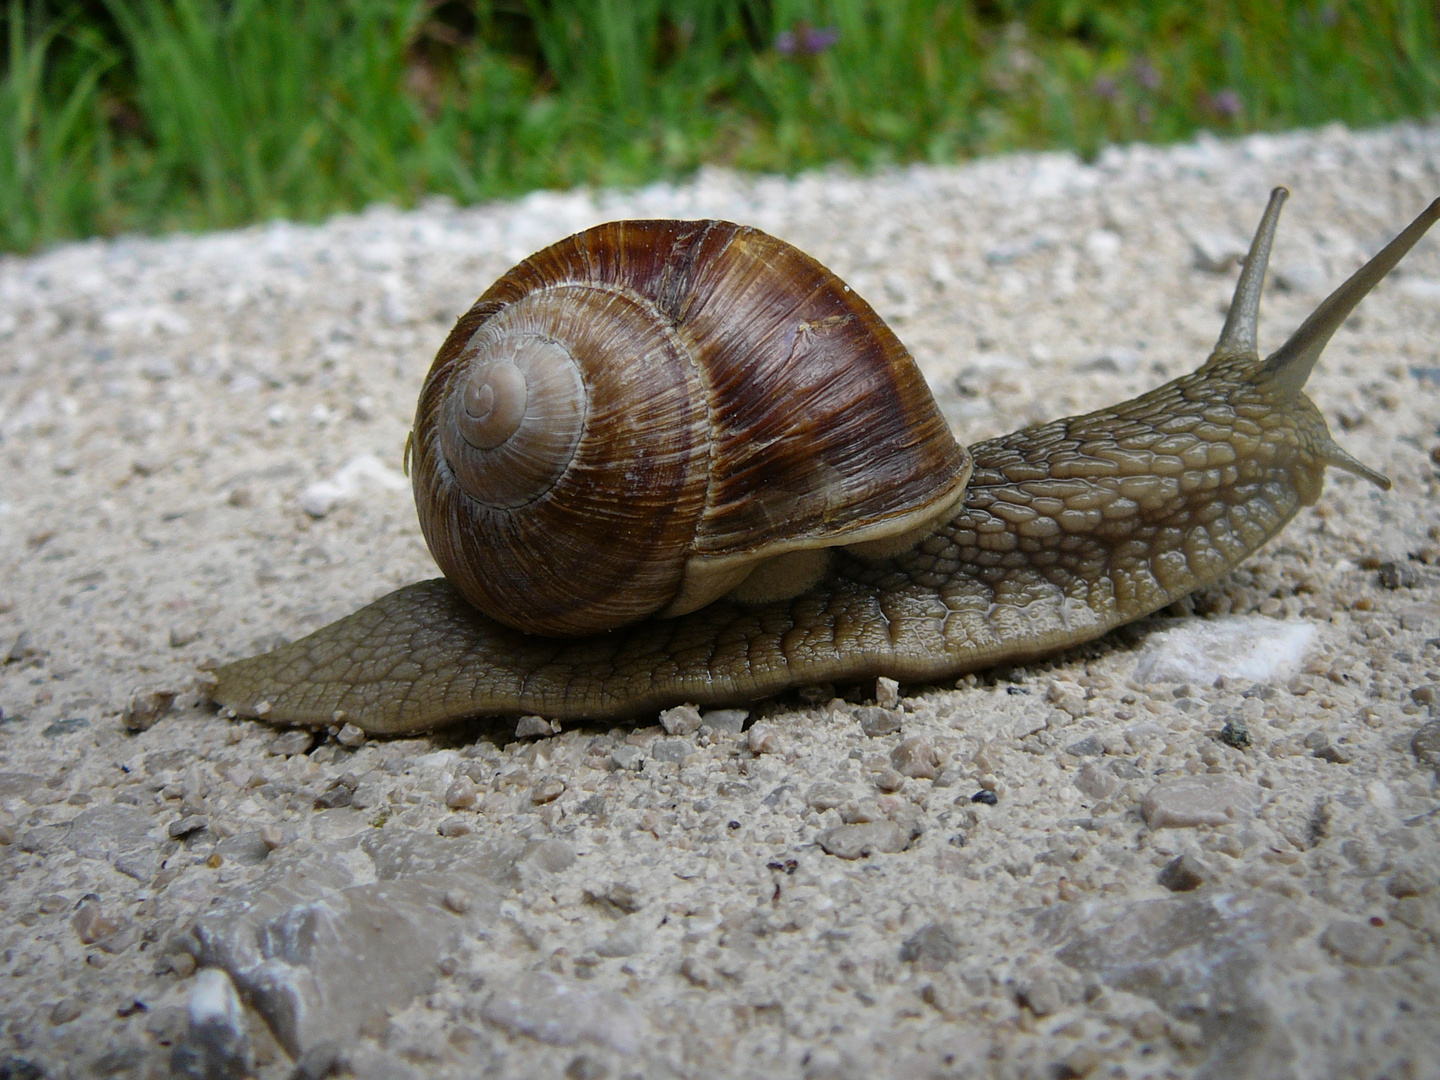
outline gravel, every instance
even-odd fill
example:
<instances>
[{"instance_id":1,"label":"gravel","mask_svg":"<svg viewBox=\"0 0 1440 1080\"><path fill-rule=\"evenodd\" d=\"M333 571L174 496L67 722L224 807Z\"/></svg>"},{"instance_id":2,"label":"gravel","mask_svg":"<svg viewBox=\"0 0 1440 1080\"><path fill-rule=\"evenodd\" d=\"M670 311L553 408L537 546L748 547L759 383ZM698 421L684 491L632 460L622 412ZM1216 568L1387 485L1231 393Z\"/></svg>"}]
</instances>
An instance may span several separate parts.
<instances>
[{"instance_id":1,"label":"gravel","mask_svg":"<svg viewBox=\"0 0 1440 1080\"><path fill-rule=\"evenodd\" d=\"M1065 155L1024 155L856 178L835 170L779 180L704 169L691 183L625 192L548 193L465 211L438 201L406 213L383 207L309 228L279 222L232 233L88 242L0 262L0 442L10 477L0 491L0 972L0 1076L323 1076L348 1067L357 1077L1422 1076L1440 1059L1440 438L1440 242L1428 239L1337 334L1310 387L1342 445L1396 482L1386 494L1343 474L1258 557L1194 599L1093 645L942 686L817 686L742 710L679 709L615 727L479 721L423 739L369 740L342 716L319 736L222 719L204 700L214 664L295 638L398 586L433 574L401 477L401 452L422 373L456 315L517 258L608 217L707 215L757 224L811 251L869 299L913 350L954 429L968 440L1121 400L1197 365L1217 336L1243 246L1274 183L1292 186L1265 305L1264 342L1273 348L1357 264L1440 192L1440 127L1399 126L1107 150L1089 165Z\"/></svg>"}]
</instances>

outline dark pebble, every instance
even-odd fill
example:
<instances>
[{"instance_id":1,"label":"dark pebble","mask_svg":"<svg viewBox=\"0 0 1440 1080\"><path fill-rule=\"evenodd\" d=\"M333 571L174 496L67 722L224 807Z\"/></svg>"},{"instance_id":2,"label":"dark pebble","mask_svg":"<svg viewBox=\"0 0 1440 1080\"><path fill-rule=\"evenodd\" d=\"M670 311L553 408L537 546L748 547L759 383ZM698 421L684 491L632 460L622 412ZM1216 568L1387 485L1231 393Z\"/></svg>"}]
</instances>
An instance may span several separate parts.
<instances>
[{"instance_id":1,"label":"dark pebble","mask_svg":"<svg viewBox=\"0 0 1440 1080\"><path fill-rule=\"evenodd\" d=\"M608 1073L608 1067L601 1061L589 1055L582 1054L577 1056L567 1065L564 1075L567 1080L604 1080Z\"/></svg>"},{"instance_id":2,"label":"dark pebble","mask_svg":"<svg viewBox=\"0 0 1440 1080\"><path fill-rule=\"evenodd\" d=\"M588 797L580 802L575 808L578 812L597 817L604 817L606 810L606 804L604 796L596 794Z\"/></svg>"},{"instance_id":3,"label":"dark pebble","mask_svg":"<svg viewBox=\"0 0 1440 1080\"><path fill-rule=\"evenodd\" d=\"M37 1063L17 1056L10 1056L0 1060L0 1080L41 1080L46 1074L45 1069Z\"/></svg>"},{"instance_id":4,"label":"dark pebble","mask_svg":"<svg viewBox=\"0 0 1440 1080\"><path fill-rule=\"evenodd\" d=\"M1219 738L1222 743L1237 749L1242 749L1251 745L1251 738L1247 727L1242 721L1232 721L1226 723L1221 730Z\"/></svg>"},{"instance_id":5,"label":"dark pebble","mask_svg":"<svg viewBox=\"0 0 1440 1080\"><path fill-rule=\"evenodd\" d=\"M1207 868L1194 857L1182 854L1171 861L1160 871L1157 879L1159 884L1173 892L1187 892L1198 888L1211 876Z\"/></svg>"},{"instance_id":6,"label":"dark pebble","mask_svg":"<svg viewBox=\"0 0 1440 1080\"><path fill-rule=\"evenodd\" d=\"M338 808L350 806L357 785L353 783L346 783L346 778L342 777L334 782L321 794L314 801L314 808L320 810Z\"/></svg>"},{"instance_id":7,"label":"dark pebble","mask_svg":"<svg viewBox=\"0 0 1440 1080\"><path fill-rule=\"evenodd\" d=\"M992 791L986 790L982 790L971 796L971 802L992 806L998 804L998 796Z\"/></svg>"},{"instance_id":8,"label":"dark pebble","mask_svg":"<svg viewBox=\"0 0 1440 1080\"><path fill-rule=\"evenodd\" d=\"M1421 584L1422 580L1420 573L1412 567L1391 561L1380 563L1378 570L1378 580L1380 585L1387 590L1394 590L1402 588L1414 588Z\"/></svg>"},{"instance_id":9,"label":"dark pebble","mask_svg":"<svg viewBox=\"0 0 1440 1080\"><path fill-rule=\"evenodd\" d=\"M187 815L171 823L167 831L170 838L179 839L207 827L208 823L205 817L198 815Z\"/></svg>"}]
</instances>

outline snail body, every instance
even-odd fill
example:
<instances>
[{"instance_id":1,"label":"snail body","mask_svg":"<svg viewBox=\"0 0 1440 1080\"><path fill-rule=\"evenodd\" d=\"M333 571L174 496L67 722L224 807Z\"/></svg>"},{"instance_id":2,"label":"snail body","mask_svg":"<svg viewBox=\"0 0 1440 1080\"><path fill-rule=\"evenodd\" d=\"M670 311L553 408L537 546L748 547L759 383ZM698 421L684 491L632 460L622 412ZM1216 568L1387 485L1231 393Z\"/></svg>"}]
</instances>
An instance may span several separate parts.
<instances>
[{"instance_id":1,"label":"snail body","mask_svg":"<svg viewBox=\"0 0 1440 1080\"><path fill-rule=\"evenodd\" d=\"M425 731L468 716L533 712L561 719L627 716L674 704L747 701L808 683L888 677L920 682L1034 658L1095 638L1218 579L1281 530L1300 508L1319 499L1326 467L1337 466L1388 488L1390 482L1343 452L1302 388L1332 333L1440 216L1440 199L1319 306L1282 347L1262 361L1256 349L1260 292L1285 190L1276 189L1257 232L1217 346L1199 370L1117 406L1023 430L960 450L926 427L933 403L909 401L908 356L868 308L809 258L759 233L720 223L627 223L589 231L529 259L484 295L451 333L427 381L414 434L415 486L423 520L432 481L421 475L446 448L434 415L461 410L498 430L522 428L505 398L513 389L514 339L542 355L524 393L560 366L550 330L518 335L501 321L510 354L480 361L492 375L462 377L448 407L441 387L462 358L486 343L488 321L524 302L523 278L544 277L560 247L588 267L609 264L594 291L636 307L636 296L662 309L661 329L648 331L658 353L689 338L708 291L690 286L713 269L705 246L757 250L739 281L777 261L812 285L810 309L786 299L765 338L781 341L781 369L799 340L830 369L844 349L826 350L826 334L854 328L882 368L857 379L904 403L894 415L917 417L924 436L905 438L887 417L857 457L887 476L886 446L906 448L904 472L927 472L918 488L888 499L868 493L825 502L837 468L792 470L806 482L784 493L794 518L772 543L760 527L726 549L707 548L702 524L690 525L691 545L666 558L678 569L627 623L624 598L600 617L604 630L528 632L480 612L445 578L409 585L297 642L220 668L212 698L237 714L319 727L343 718L376 735ZM714 388L744 376L743 362L730 375L697 377L707 417L715 415ZM705 478L697 523L716 507L732 476ZM652 299L633 283L639 265L661 268ZM862 399L831 411L826 426L852 421ZM566 268L539 291L567 289L575 273ZM457 498L442 497L441 521L455 521ZM792 448L817 437L802 418ZM659 510L668 517L685 498L666 495ZM797 425L786 405L779 414L782 432ZM644 238L635 248L611 246L628 234ZM444 544L425 531L442 567ZM763 580L748 594L746 577Z\"/></svg>"}]
</instances>

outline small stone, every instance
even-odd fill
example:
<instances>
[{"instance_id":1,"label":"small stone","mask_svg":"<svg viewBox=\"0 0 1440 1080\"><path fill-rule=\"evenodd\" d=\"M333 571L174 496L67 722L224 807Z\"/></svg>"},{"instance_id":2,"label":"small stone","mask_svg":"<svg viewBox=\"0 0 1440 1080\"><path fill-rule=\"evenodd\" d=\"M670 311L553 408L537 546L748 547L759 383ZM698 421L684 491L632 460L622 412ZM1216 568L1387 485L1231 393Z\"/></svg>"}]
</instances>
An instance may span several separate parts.
<instances>
[{"instance_id":1,"label":"small stone","mask_svg":"<svg viewBox=\"0 0 1440 1080\"><path fill-rule=\"evenodd\" d=\"M900 951L901 961L937 967L958 959L961 951L961 940L950 922L933 922L924 926L904 942Z\"/></svg>"},{"instance_id":2,"label":"small stone","mask_svg":"<svg viewBox=\"0 0 1440 1080\"><path fill-rule=\"evenodd\" d=\"M1089 762L1076 775L1074 782L1077 789L1090 798L1099 801L1107 798L1119 788L1121 782L1112 772L1096 762Z\"/></svg>"},{"instance_id":3,"label":"small stone","mask_svg":"<svg viewBox=\"0 0 1440 1080\"><path fill-rule=\"evenodd\" d=\"M1064 1004L1060 987L1054 979L1046 975L1031 975L1019 979L1016 984L1016 996L1020 1004L1029 1008L1037 1018L1052 1015L1060 1010Z\"/></svg>"},{"instance_id":4,"label":"small stone","mask_svg":"<svg viewBox=\"0 0 1440 1080\"><path fill-rule=\"evenodd\" d=\"M515 738L547 738L556 733L550 722L544 718L537 715L527 715L519 718L516 724Z\"/></svg>"},{"instance_id":5,"label":"small stone","mask_svg":"<svg viewBox=\"0 0 1440 1080\"><path fill-rule=\"evenodd\" d=\"M535 844L524 857L528 861L541 869L551 873L558 873L575 864L577 856L573 848L566 841L556 838L550 838Z\"/></svg>"},{"instance_id":6,"label":"small stone","mask_svg":"<svg viewBox=\"0 0 1440 1080\"><path fill-rule=\"evenodd\" d=\"M186 646L199 639L201 635L199 628L189 624L174 624L169 629L169 643L171 648L180 648Z\"/></svg>"},{"instance_id":7,"label":"small stone","mask_svg":"<svg viewBox=\"0 0 1440 1080\"><path fill-rule=\"evenodd\" d=\"M623 882L616 882L604 888L584 890L585 899L613 917L618 917L636 913L642 909L644 902L637 889L633 886Z\"/></svg>"},{"instance_id":8,"label":"small stone","mask_svg":"<svg viewBox=\"0 0 1440 1080\"><path fill-rule=\"evenodd\" d=\"M1410 928L1427 933L1433 937L1440 937L1440 906L1429 904L1414 896L1408 896L1396 900L1391 908L1392 917Z\"/></svg>"},{"instance_id":9,"label":"small stone","mask_svg":"<svg viewBox=\"0 0 1440 1080\"><path fill-rule=\"evenodd\" d=\"M1152 1009L1142 1013L1131 1022L1131 1032L1135 1037L1143 1042L1153 1041L1163 1036L1167 1029L1167 1023L1163 1014Z\"/></svg>"},{"instance_id":10,"label":"small stone","mask_svg":"<svg viewBox=\"0 0 1440 1080\"><path fill-rule=\"evenodd\" d=\"M143 687L133 690L122 715L123 726L132 731L144 731L153 726L170 709L177 694L176 690L170 688L154 687Z\"/></svg>"},{"instance_id":11,"label":"small stone","mask_svg":"<svg viewBox=\"0 0 1440 1080\"><path fill-rule=\"evenodd\" d=\"M641 748L626 744L618 747L610 754L611 765L617 770L624 771L640 771L643 764L644 754Z\"/></svg>"},{"instance_id":12,"label":"small stone","mask_svg":"<svg viewBox=\"0 0 1440 1080\"><path fill-rule=\"evenodd\" d=\"M331 782L329 786L315 801L315 809L333 809L352 805L354 795L359 786L359 779L352 773L347 772Z\"/></svg>"},{"instance_id":13,"label":"small stone","mask_svg":"<svg viewBox=\"0 0 1440 1080\"><path fill-rule=\"evenodd\" d=\"M463 774L456 777L449 786L446 791L444 799L446 806L452 809L468 809L475 806L478 801L478 796L475 782L468 776Z\"/></svg>"},{"instance_id":14,"label":"small stone","mask_svg":"<svg viewBox=\"0 0 1440 1080\"><path fill-rule=\"evenodd\" d=\"M855 860L876 853L896 853L906 850L917 832L904 828L893 821L883 820L861 823L840 825L824 831L817 836L816 841L825 853L847 860Z\"/></svg>"},{"instance_id":15,"label":"small stone","mask_svg":"<svg viewBox=\"0 0 1440 1080\"><path fill-rule=\"evenodd\" d=\"M1403 868L1398 871L1387 881L1386 890L1390 896L1397 898L1417 896L1429 891L1436 886L1433 882L1425 880L1420 874L1409 868Z\"/></svg>"},{"instance_id":16,"label":"small stone","mask_svg":"<svg viewBox=\"0 0 1440 1080\"><path fill-rule=\"evenodd\" d=\"M899 684L896 680L884 677L879 677L876 682L875 700L878 706L887 709L896 709L900 703Z\"/></svg>"},{"instance_id":17,"label":"small stone","mask_svg":"<svg viewBox=\"0 0 1440 1080\"><path fill-rule=\"evenodd\" d=\"M997 795L994 791L988 790L981 790L972 795L970 800L972 803L988 805L997 805L999 800Z\"/></svg>"},{"instance_id":18,"label":"small stone","mask_svg":"<svg viewBox=\"0 0 1440 1080\"><path fill-rule=\"evenodd\" d=\"M55 721L41 731L41 735L48 738L52 738L73 733L89 726L88 719L81 717L76 718L69 718Z\"/></svg>"},{"instance_id":19,"label":"small stone","mask_svg":"<svg viewBox=\"0 0 1440 1080\"><path fill-rule=\"evenodd\" d=\"M188 1028L171 1055L172 1075L189 1080L240 1080L250 1074L253 1062L248 1029L239 999L228 975L219 968L208 967L198 972L187 1001Z\"/></svg>"},{"instance_id":20,"label":"small stone","mask_svg":"<svg viewBox=\"0 0 1440 1080\"><path fill-rule=\"evenodd\" d=\"M1337 920L1330 923L1321 936L1320 943L1324 948L1338 958L1352 965L1370 967L1378 965L1382 960L1388 944L1388 937L1381 930L1363 922L1352 920Z\"/></svg>"},{"instance_id":21,"label":"small stone","mask_svg":"<svg viewBox=\"0 0 1440 1080\"><path fill-rule=\"evenodd\" d=\"M547 972L529 972L507 981L499 987L481 1009L481 1015L486 1021L516 1035L524 1035L551 1046L571 1046L583 1041L610 1048L621 1054L633 1054L647 1026L636 1008L628 1000L607 990L588 990Z\"/></svg>"},{"instance_id":22,"label":"small stone","mask_svg":"<svg viewBox=\"0 0 1440 1080\"><path fill-rule=\"evenodd\" d=\"M642 951L651 931L651 927L647 926L641 917L632 915L622 919L619 923L594 950L600 956L610 958L626 957L636 955Z\"/></svg>"},{"instance_id":23,"label":"small stone","mask_svg":"<svg viewBox=\"0 0 1440 1080\"><path fill-rule=\"evenodd\" d=\"M323 1080L349 1072L349 1064L338 1043L332 1040L326 1040L310 1047L298 1058L289 1080Z\"/></svg>"},{"instance_id":24,"label":"small stone","mask_svg":"<svg viewBox=\"0 0 1440 1080\"><path fill-rule=\"evenodd\" d=\"M1275 287L1281 291L1303 294L1313 294L1322 292L1327 286L1328 276L1322 266L1306 263L1282 263L1273 267L1273 276Z\"/></svg>"},{"instance_id":25,"label":"small stone","mask_svg":"<svg viewBox=\"0 0 1440 1080\"><path fill-rule=\"evenodd\" d=\"M898 791L904 786L905 778L900 772L892 768L885 767L878 770L873 774L873 781L878 790L887 793Z\"/></svg>"},{"instance_id":26,"label":"small stone","mask_svg":"<svg viewBox=\"0 0 1440 1080\"><path fill-rule=\"evenodd\" d=\"M304 753L310 749L314 741L314 735L310 730L297 728L285 731L270 741L266 748L268 753L278 756L289 757Z\"/></svg>"},{"instance_id":27,"label":"small stone","mask_svg":"<svg viewBox=\"0 0 1440 1080\"><path fill-rule=\"evenodd\" d=\"M914 736L901 741L890 754L891 764L896 771L906 777L918 779L935 779L939 760L939 756L930 740L920 736Z\"/></svg>"},{"instance_id":28,"label":"small stone","mask_svg":"<svg viewBox=\"0 0 1440 1080\"><path fill-rule=\"evenodd\" d=\"M1210 870L1194 856L1189 854L1182 854L1169 862L1160 872L1157 879L1159 884L1173 892L1187 892L1196 889L1212 878Z\"/></svg>"},{"instance_id":29,"label":"small stone","mask_svg":"<svg viewBox=\"0 0 1440 1080\"><path fill-rule=\"evenodd\" d=\"M589 1055L581 1054L573 1058L566 1067L564 1074L566 1080L605 1080L609 1072L608 1067L601 1061Z\"/></svg>"},{"instance_id":30,"label":"small stone","mask_svg":"<svg viewBox=\"0 0 1440 1080\"><path fill-rule=\"evenodd\" d=\"M1252 745L1251 738L1248 728L1243 721L1236 720L1228 722L1222 727L1219 738L1222 743L1235 749L1243 749Z\"/></svg>"},{"instance_id":31,"label":"small stone","mask_svg":"<svg viewBox=\"0 0 1440 1080\"><path fill-rule=\"evenodd\" d=\"M778 752L781 748L781 740L778 731L771 725L763 723L757 723L751 727L747 734L747 744L752 753L758 755Z\"/></svg>"},{"instance_id":32,"label":"small stone","mask_svg":"<svg viewBox=\"0 0 1440 1080\"><path fill-rule=\"evenodd\" d=\"M678 974L687 980L692 986L702 989L714 989L720 981L718 974L711 965L707 964L693 956L686 956L678 966Z\"/></svg>"},{"instance_id":33,"label":"small stone","mask_svg":"<svg viewBox=\"0 0 1440 1080\"><path fill-rule=\"evenodd\" d=\"M744 724L750 715L748 710L735 708L707 710L701 714L702 725L709 727L717 733L728 734L738 734L743 730Z\"/></svg>"},{"instance_id":34,"label":"small stone","mask_svg":"<svg viewBox=\"0 0 1440 1080\"><path fill-rule=\"evenodd\" d=\"M366 734L363 729L352 723L346 721L335 736L337 742L350 749L354 749L364 744L366 740Z\"/></svg>"},{"instance_id":35,"label":"small stone","mask_svg":"<svg viewBox=\"0 0 1440 1080\"><path fill-rule=\"evenodd\" d=\"M1091 736L1071 744L1065 748L1067 753L1073 756L1080 757L1099 756L1104 754L1105 746L1097 736Z\"/></svg>"},{"instance_id":36,"label":"small stone","mask_svg":"<svg viewBox=\"0 0 1440 1080\"><path fill-rule=\"evenodd\" d=\"M167 831L171 839L179 839L206 828L208 824L207 818L196 814L192 814L181 817L169 825Z\"/></svg>"},{"instance_id":37,"label":"small stone","mask_svg":"<svg viewBox=\"0 0 1440 1080\"><path fill-rule=\"evenodd\" d=\"M446 889L443 895L443 904L447 909L456 914L464 914L471 908L471 900L467 892L457 888Z\"/></svg>"},{"instance_id":38,"label":"small stone","mask_svg":"<svg viewBox=\"0 0 1440 1080\"><path fill-rule=\"evenodd\" d=\"M701 713L695 705L686 704L664 710L659 715L660 724L668 734L676 736L689 736L698 731L702 723Z\"/></svg>"},{"instance_id":39,"label":"small stone","mask_svg":"<svg viewBox=\"0 0 1440 1080\"><path fill-rule=\"evenodd\" d=\"M284 845L288 841L285 832L281 826L274 824L269 824L261 827L259 834L262 844L269 850L273 851Z\"/></svg>"},{"instance_id":40,"label":"small stone","mask_svg":"<svg viewBox=\"0 0 1440 1080\"><path fill-rule=\"evenodd\" d=\"M310 516L318 519L326 516L338 507L372 491L402 491L410 486L405 477L387 466L373 454L362 453L347 461L331 478L317 481L309 485L300 495L300 507ZM287 416L272 409L269 415L272 424L283 423Z\"/></svg>"},{"instance_id":41,"label":"small stone","mask_svg":"<svg viewBox=\"0 0 1440 1080\"><path fill-rule=\"evenodd\" d=\"M1060 1067L1060 1075L1069 1078L1080 1078L1089 1075L1097 1069L1103 1060L1100 1053L1092 1047L1082 1047L1065 1056Z\"/></svg>"},{"instance_id":42,"label":"small stone","mask_svg":"<svg viewBox=\"0 0 1440 1080\"><path fill-rule=\"evenodd\" d=\"M532 804L537 805L543 805L552 802L567 790L565 783L559 777L545 777L531 788L529 797Z\"/></svg>"},{"instance_id":43,"label":"small stone","mask_svg":"<svg viewBox=\"0 0 1440 1080\"><path fill-rule=\"evenodd\" d=\"M267 846L262 838L260 830L253 830L223 839L216 845L215 852L226 860L242 865L257 865L265 861L271 849Z\"/></svg>"},{"instance_id":44,"label":"small stone","mask_svg":"<svg viewBox=\"0 0 1440 1080\"><path fill-rule=\"evenodd\" d=\"M1220 774L1203 774L1163 781L1150 789L1143 798L1141 808L1143 816L1152 830L1226 824L1230 821L1253 813L1258 801L1258 790L1253 786Z\"/></svg>"},{"instance_id":45,"label":"small stone","mask_svg":"<svg viewBox=\"0 0 1440 1080\"><path fill-rule=\"evenodd\" d=\"M865 706L855 710L855 716L864 734L870 737L880 737L898 732L901 728L901 715L898 711L872 706Z\"/></svg>"},{"instance_id":46,"label":"small stone","mask_svg":"<svg viewBox=\"0 0 1440 1080\"><path fill-rule=\"evenodd\" d=\"M193 955L188 952L179 952L170 955L168 958L170 970L182 979L188 978L197 970L197 963Z\"/></svg>"},{"instance_id":47,"label":"small stone","mask_svg":"<svg viewBox=\"0 0 1440 1080\"><path fill-rule=\"evenodd\" d=\"M1385 589L1392 591L1404 588L1415 588L1423 584L1423 577L1417 570L1406 565L1391 561L1387 561L1380 564L1377 575L1380 586Z\"/></svg>"},{"instance_id":48,"label":"small stone","mask_svg":"<svg viewBox=\"0 0 1440 1080\"><path fill-rule=\"evenodd\" d=\"M73 997L66 997L55 1004L50 1011L49 1018L50 1024L58 1026L72 1021L81 1015L82 1009L78 1000Z\"/></svg>"},{"instance_id":49,"label":"small stone","mask_svg":"<svg viewBox=\"0 0 1440 1080\"><path fill-rule=\"evenodd\" d=\"M72 917L71 924L82 943L87 945L96 943L105 939L116 933L120 928L118 923L104 914L99 901L95 899L86 899Z\"/></svg>"},{"instance_id":50,"label":"small stone","mask_svg":"<svg viewBox=\"0 0 1440 1080\"><path fill-rule=\"evenodd\" d=\"M450 817L441 822L437 827L438 834L447 838L456 838L468 835L473 831L470 823L465 819L458 817Z\"/></svg>"},{"instance_id":51,"label":"small stone","mask_svg":"<svg viewBox=\"0 0 1440 1080\"><path fill-rule=\"evenodd\" d=\"M1420 726L1411 740L1411 748L1418 761L1440 771L1440 720L1432 720Z\"/></svg>"},{"instance_id":52,"label":"small stone","mask_svg":"<svg viewBox=\"0 0 1440 1080\"><path fill-rule=\"evenodd\" d=\"M695 751L695 745L687 739L681 738L669 738L667 739L657 739L650 745L650 754L654 759L680 765L688 755Z\"/></svg>"},{"instance_id":53,"label":"small stone","mask_svg":"<svg viewBox=\"0 0 1440 1080\"><path fill-rule=\"evenodd\" d=\"M1248 246L1242 239L1228 232L1208 230L1196 230L1189 233L1193 265L1199 269L1213 274L1227 274L1233 271L1238 261L1245 256Z\"/></svg>"},{"instance_id":54,"label":"small stone","mask_svg":"<svg viewBox=\"0 0 1440 1080\"><path fill-rule=\"evenodd\" d=\"M29 630L22 630L17 636L6 656L6 663L19 663L36 658L41 655L42 651L36 643L33 633Z\"/></svg>"},{"instance_id":55,"label":"small stone","mask_svg":"<svg viewBox=\"0 0 1440 1080\"><path fill-rule=\"evenodd\" d=\"M806 804L817 811L823 811L841 806L847 799L847 792L839 785L829 781L818 781L807 790L805 797Z\"/></svg>"}]
</instances>

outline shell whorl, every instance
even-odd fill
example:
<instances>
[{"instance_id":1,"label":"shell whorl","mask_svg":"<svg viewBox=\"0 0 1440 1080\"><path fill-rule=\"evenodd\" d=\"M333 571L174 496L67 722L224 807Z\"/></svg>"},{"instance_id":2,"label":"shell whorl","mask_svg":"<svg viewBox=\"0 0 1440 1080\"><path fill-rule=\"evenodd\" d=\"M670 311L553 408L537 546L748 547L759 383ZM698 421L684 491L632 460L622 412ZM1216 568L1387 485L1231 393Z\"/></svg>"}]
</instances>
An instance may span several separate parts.
<instances>
[{"instance_id":1,"label":"shell whorl","mask_svg":"<svg viewBox=\"0 0 1440 1080\"><path fill-rule=\"evenodd\" d=\"M426 536L443 571L477 606L503 620L516 609L524 611L528 629L555 634L586 633L638 619L662 606L679 577L703 505L708 476L708 421L700 382L672 329L643 298L589 284L569 283L534 291L498 311L472 334L447 377L432 382L445 388L432 438L438 440L443 467L431 474L422 460L414 477L433 512Z\"/></svg>"}]
</instances>

